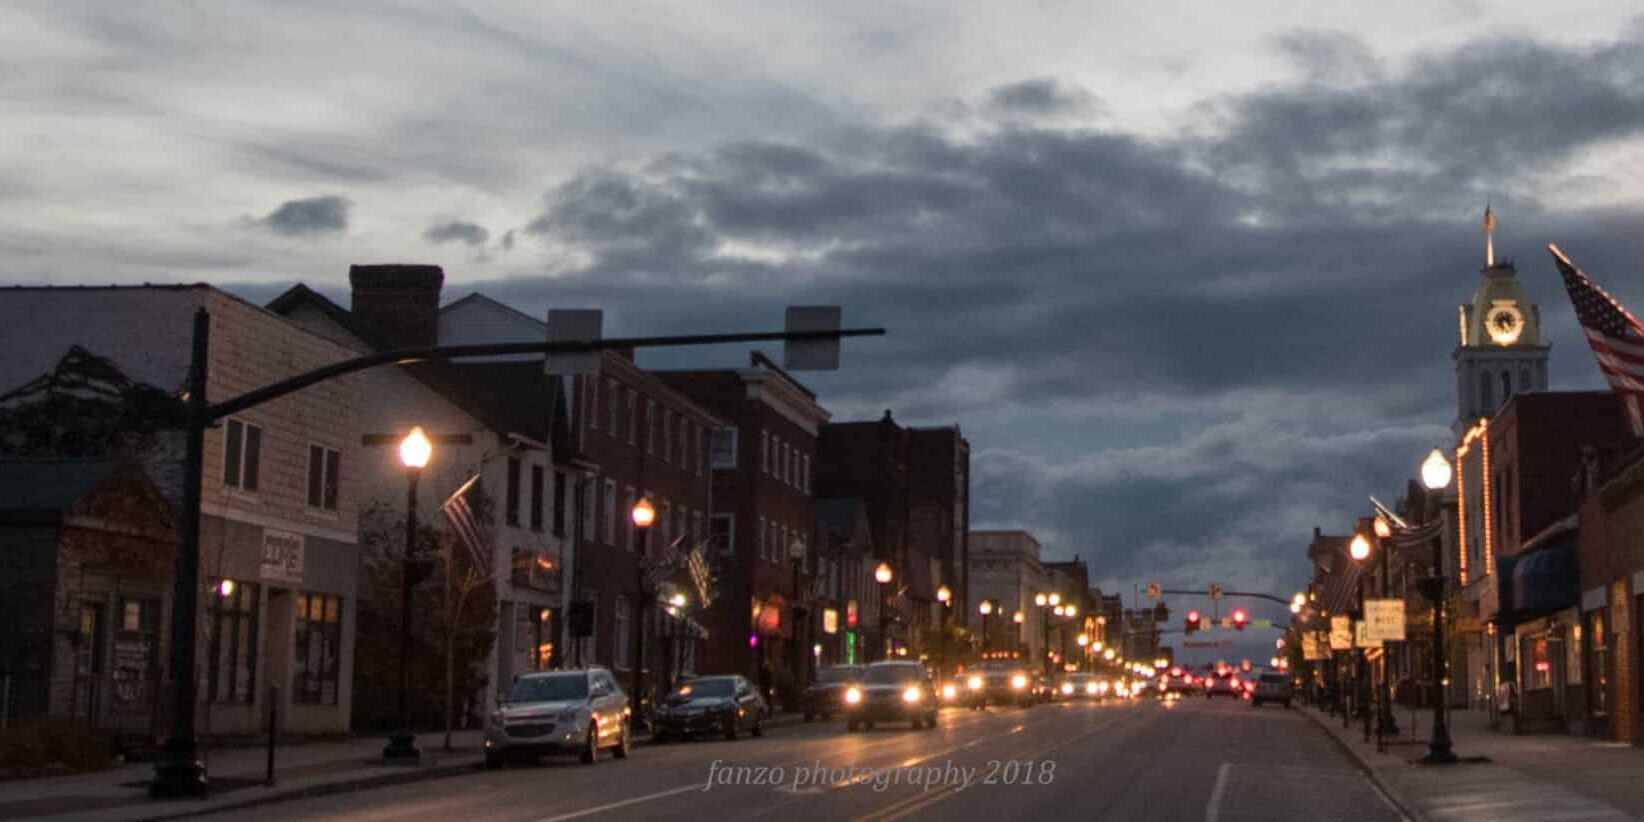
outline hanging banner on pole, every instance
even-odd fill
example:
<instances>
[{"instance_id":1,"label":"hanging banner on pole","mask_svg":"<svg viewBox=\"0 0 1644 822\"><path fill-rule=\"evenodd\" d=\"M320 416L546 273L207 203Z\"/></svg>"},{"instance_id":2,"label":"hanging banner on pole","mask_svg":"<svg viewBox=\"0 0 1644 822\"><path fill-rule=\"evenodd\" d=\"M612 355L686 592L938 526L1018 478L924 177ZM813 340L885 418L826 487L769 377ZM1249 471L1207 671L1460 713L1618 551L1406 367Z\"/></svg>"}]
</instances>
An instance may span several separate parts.
<instances>
[{"instance_id":1,"label":"hanging banner on pole","mask_svg":"<svg viewBox=\"0 0 1644 822\"><path fill-rule=\"evenodd\" d=\"M1329 646L1332 651L1350 650L1353 646L1353 637L1351 619L1345 616L1332 616L1331 621L1331 627L1329 637Z\"/></svg>"}]
</instances>

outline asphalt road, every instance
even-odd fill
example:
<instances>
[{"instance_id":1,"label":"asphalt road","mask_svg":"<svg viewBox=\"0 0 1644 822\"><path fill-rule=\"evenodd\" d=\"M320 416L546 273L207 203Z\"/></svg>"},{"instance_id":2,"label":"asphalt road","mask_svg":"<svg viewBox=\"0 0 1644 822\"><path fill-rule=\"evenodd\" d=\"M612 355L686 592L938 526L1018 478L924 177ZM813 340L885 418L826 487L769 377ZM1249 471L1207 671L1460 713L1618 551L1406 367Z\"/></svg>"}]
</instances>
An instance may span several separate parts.
<instances>
[{"instance_id":1,"label":"asphalt road","mask_svg":"<svg viewBox=\"0 0 1644 822\"><path fill-rule=\"evenodd\" d=\"M938 729L914 731L900 726L847 734L839 721L771 730L764 738L636 746L626 762L604 758L592 768L567 759L547 763L235 811L222 819L468 820L482 819L543 821L635 819L724 820L940 819L985 822L1024 819L1201 820L1212 822L1243 820L1399 820L1399 814L1319 728L1295 712L1229 700L1194 698L1171 703L1055 704L1026 709L947 710Z\"/></svg>"}]
</instances>

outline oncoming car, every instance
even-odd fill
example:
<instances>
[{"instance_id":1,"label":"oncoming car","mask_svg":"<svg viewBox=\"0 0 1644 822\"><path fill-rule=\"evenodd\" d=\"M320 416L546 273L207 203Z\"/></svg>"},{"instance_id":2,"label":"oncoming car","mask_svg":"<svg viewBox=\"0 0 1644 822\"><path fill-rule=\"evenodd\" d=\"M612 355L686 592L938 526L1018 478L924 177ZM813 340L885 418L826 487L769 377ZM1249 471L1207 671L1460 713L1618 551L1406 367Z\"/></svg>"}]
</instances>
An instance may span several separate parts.
<instances>
[{"instance_id":1,"label":"oncoming car","mask_svg":"<svg viewBox=\"0 0 1644 822\"><path fill-rule=\"evenodd\" d=\"M533 760L547 753L577 753L584 765L596 762L599 750L609 747L616 758L626 758L629 748L629 701L609 670L600 667L581 670L534 673L517 676L501 705L487 718L484 749L486 767L498 768L506 758L527 757Z\"/></svg>"},{"instance_id":2,"label":"oncoming car","mask_svg":"<svg viewBox=\"0 0 1644 822\"><path fill-rule=\"evenodd\" d=\"M936 727L940 704L937 693L922 666L916 662L887 661L872 663L866 669L860 683L849 688L845 695L845 712L848 732L864 727L871 730L878 721L909 721L915 729Z\"/></svg>"},{"instance_id":3,"label":"oncoming car","mask_svg":"<svg viewBox=\"0 0 1644 822\"><path fill-rule=\"evenodd\" d=\"M1102 684L1093 673L1072 673L1062 682L1062 698L1092 700L1098 699L1102 694Z\"/></svg>"}]
</instances>

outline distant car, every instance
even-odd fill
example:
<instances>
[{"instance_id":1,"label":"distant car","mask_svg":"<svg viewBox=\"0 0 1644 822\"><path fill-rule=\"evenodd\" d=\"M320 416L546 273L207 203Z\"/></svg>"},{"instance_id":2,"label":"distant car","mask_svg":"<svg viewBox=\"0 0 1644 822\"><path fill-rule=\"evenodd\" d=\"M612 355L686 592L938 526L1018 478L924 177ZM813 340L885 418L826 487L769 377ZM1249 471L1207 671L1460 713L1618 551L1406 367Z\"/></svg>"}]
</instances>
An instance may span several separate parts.
<instances>
[{"instance_id":1,"label":"distant car","mask_svg":"<svg viewBox=\"0 0 1644 822\"><path fill-rule=\"evenodd\" d=\"M1094 674L1086 673L1074 673L1067 676L1063 682L1060 690L1061 698L1069 700L1096 700L1101 696L1103 689L1098 679Z\"/></svg>"},{"instance_id":2,"label":"distant car","mask_svg":"<svg viewBox=\"0 0 1644 822\"><path fill-rule=\"evenodd\" d=\"M1207 674L1204 680L1205 695L1207 699L1218 696L1228 696L1236 699L1241 697L1244 692L1237 677L1231 673L1224 674Z\"/></svg>"},{"instance_id":3,"label":"distant car","mask_svg":"<svg viewBox=\"0 0 1644 822\"><path fill-rule=\"evenodd\" d=\"M663 699L653 718L653 741L663 742L675 737L687 738L700 734L722 734L727 739L735 741L743 730L756 737L761 736L770 709L751 682L738 675L699 676L681 685Z\"/></svg>"},{"instance_id":4,"label":"distant car","mask_svg":"<svg viewBox=\"0 0 1644 822\"><path fill-rule=\"evenodd\" d=\"M994 660L986 662L966 676L967 695L973 708L981 709L990 704L1014 704L1024 707L1031 705L1034 699L1032 691L1033 677L1025 668L1015 662Z\"/></svg>"},{"instance_id":5,"label":"distant car","mask_svg":"<svg viewBox=\"0 0 1644 822\"><path fill-rule=\"evenodd\" d=\"M803 721L809 722L818 716L825 720L844 709L843 696L849 686L859 682L864 672L863 666L835 666L819 671L816 679L805 691L802 696Z\"/></svg>"},{"instance_id":6,"label":"distant car","mask_svg":"<svg viewBox=\"0 0 1644 822\"><path fill-rule=\"evenodd\" d=\"M1255 683L1255 687L1252 693L1252 706L1259 706L1266 702L1280 702L1285 708L1289 708L1293 697L1293 686L1289 677L1281 673L1268 672L1260 674Z\"/></svg>"},{"instance_id":7,"label":"distant car","mask_svg":"<svg viewBox=\"0 0 1644 822\"><path fill-rule=\"evenodd\" d=\"M499 767L507 758L528 757L533 760L547 753L577 753L585 765L595 763L600 749L610 748L616 758L626 758L629 750L629 700L609 670L600 667L580 670L533 673L516 677L506 697L486 721L484 748L485 765L490 768Z\"/></svg>"},{"instance_id":8,"label":"distant car","mask_svg":"<svg viewBox=\"0 0 1644 822\"><path fill-rule=\"evenodd\" d=\"M1034 701L1040 703L1054 701L1059 697L1058 683L1049 677L1042 675L1036 675L1033 680L1032 695Z\"/></svg>"},{"instance_id":9,"label":"distant car","mask_svg":"<svg viewBox=\"0 0 1644 822\"><path fill-rule=\"evenodd\" d=\"M861 728L872 729L876 722L909 721L913 728L933 728L937 725L940 702L932 681L922 665L916 662L882 661L868 665L860 682L848 688L845 695L845 713L848 731L854 732Z\"/></svg>"}]
</instances>

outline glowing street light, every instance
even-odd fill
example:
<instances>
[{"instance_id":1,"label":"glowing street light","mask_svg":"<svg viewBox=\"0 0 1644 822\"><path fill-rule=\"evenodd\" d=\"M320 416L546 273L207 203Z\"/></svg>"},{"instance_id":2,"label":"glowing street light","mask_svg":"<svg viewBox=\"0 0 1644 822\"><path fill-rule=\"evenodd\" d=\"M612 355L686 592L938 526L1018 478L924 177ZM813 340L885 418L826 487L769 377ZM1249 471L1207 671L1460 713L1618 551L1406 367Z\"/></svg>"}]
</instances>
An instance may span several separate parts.
<instances>
[{"instance_id":1,"label":"glowing street light","mask_svg":"<svg viewBox=\"0 0 1644 822\"><path fill-rule=\"evenodd\" d=\"M938 588L936 593L936 597L939 602L945 606L951 603L952 593L948 586L943 585Z\"/></svg>"},{"instance_id":2,"label":"glowing street light","mask_svg":"<svg viewBox=\"0 0 1644 822\"><path fill-rule=\"evenodd\" d=\"M876 568L874 574L875 581L880 584L885 585L890 583L893 577L893 571L887 562L881 562Z\"/></svg>"},{"instance_id":3,"label":"glowing street light","mask_svg":"<svg viewBox=\"0 0 1644 822\"><path fill-rule=\"evenodd\" d=\"M420 426L415 426L402 441L399 447L399 454L403 464L408 468L419 469L425 467L431 458L432 450L432 443Z\"/></svg>"},{"instance_id":4,"label":"glowing street light","mask_svg":"<svg viewBox=\"0 0 1644 822\"><path fill-rule=\"evenodd\" d=\"M1452 468L1442 452L1435 448L1429 455L1420 468L1423 484L1428 490L1437 491L1448 487L1452 478Z\"/></svg>"},{"instance_id":5,"label":"glowing street light","mask_svg":"<svg viewBox=\"0 0 1644 822\"><path fill-rule=\"evenodd\" d=\"M1370 545L1368 540L1361 534L1356 534L1350 544L1349 549L1350 555L1356 561L1362 561L1368 558L1370 551Z\"/></svg>"}]
</instances>

